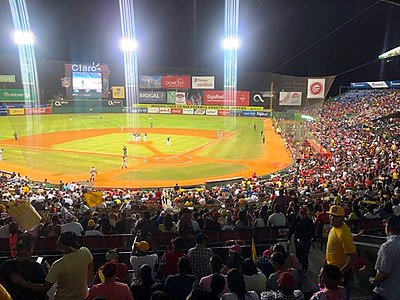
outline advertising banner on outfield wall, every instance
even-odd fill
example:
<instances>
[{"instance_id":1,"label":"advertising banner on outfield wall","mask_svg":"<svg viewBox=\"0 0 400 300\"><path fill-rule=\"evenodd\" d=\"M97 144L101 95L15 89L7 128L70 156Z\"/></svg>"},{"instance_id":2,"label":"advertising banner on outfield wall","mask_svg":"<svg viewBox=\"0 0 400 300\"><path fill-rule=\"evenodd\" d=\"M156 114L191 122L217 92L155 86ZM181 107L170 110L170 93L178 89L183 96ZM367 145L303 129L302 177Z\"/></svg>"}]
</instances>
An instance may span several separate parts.
<instances>
[{"instance_id":1,"label":"advertising banner on outfield wall","mask_svg":"<svg viewBox=\"0 0 400 300\"><path fill-rule=\"evenodd\" d=\"M242 114L244 116L249 116L254 117L256 116L256 112L254 111L243 111Z\"/></svg>"},{"instance_id":2,"label":"advertising banner on outfield wall","mask_svg":"<svg viewBox=\"0 0 400 300\"><path fill-rule=\"evenodd\" d=\"M284 106L301 106L302 100L302 93L300 92L280 92L279 97L279 105Z\"/></svg>"},{"instance_id":3,"label":"advertising banner on outfield wall","mask_svg":"<svg viewBox=\"0 0 400 300\"><path fill-rule=\"evenodd\" d=\"M218 110L211 109L207 109L206 111L206 115L217 116L218 114Z\"/></svg>"},{"instance_id":4,"label":"advertising banner on outfield wall","mask_svg":"<svg viewBox=\"0 0 400 300\"><path fill-rule=\"evenodd\" d=\"M25 113L26 115L41 114L51 114L52 112L52 108L50 107L47 107L43 108L27 108L25 109Z\"/></svg>"},{"instance_id":5,"label":"advertising banner on outfield wall","mask_svg":"<svg viewBox=\"0 0 400 300\"><path fill-rule=\"evenodd\" d=\"M189 105L202 105L203 103L203 93L202 91L194 90L189 90L186 94L186 104Z\"/></svg>"},{"instance_id":6,"label":"advertising banner on outfield wall","mask_svg":"<svg viewBox=\"0 0 400 300\"><path fill-rule=\"evenodd\" d=\"M112 98L115 99L124 99L125 97L125 87L123 86L113 86L112 89Z\"/></svg>"},{"instance_id":7,"label":"advertising banner on outfield wall","mask_svg":"<svg viewBox=\"0 0 400 300\"><path fill-rule=\"evenodd\" d=\"M392 81L384 81L364 82L351 82L350 85L350 89L366 89L385 88L396 88L400 87L400 80L394 80Z\"/></svg>"},{"instance_id":8,"label":"advertising banner on outfield wall","mask_svg":"<svg viewBox=\"0 0 400 300\"><path fill-rule=\"evenodd\" d=\"M311 98L318 99L323 99L325 96L325 79L321 78L323 79L308 79L307 98L313 99Z\"/></svg>"},{"instance_id":9,"label":"advertising banner on outfield wall","mask_svg":"<svg viewBox=\"0 0 400 300\"><path fill-rule=\"evenodd\" d=\"M16 82L16 78L15 75L0 75L0 82L5 83L14 83Z\"/></svg>"},{"instance_id":10,"label":"advertising banner on outfield wall","mask_svg":"<svg viewBox=\"0 0 400 300\"><path fill-rule=\"evenodd\" d=\"M32 98L29 94L25 94L24 91L24 89L0 89L0 102L17 102L26 101L33 102L33 96Z\"/></svg>"},{"instance_id":11,"label":"advertising banner on outfield wall","mask_svg":"<svg viewBox=\"0 0 400 300\"><path fill-rule=\"evenodd\" d=\"M148 113L148 109L146 108L138 108L134 107L136 108L130 108L132 109L127 108L127 111L133 113Z\"/></svg>"},{"instance_id":12,"label":"advertising banner on outfield wall","mask_svg":"<svg viewBox=\"0 0 400 300\"><path fill-rule=\"evenodd\" d=\"M218 110L218 116L230 116L230 111L228 110Z\"/></svg>"},{"instance_id":13,"label":"advertising banner on outfield wall","mask_svg":"<svg viewBox=\"0 0 400 300\"><path fill-rule=\"evenodd\" d=\"M172 76L168 75L162 77L162 85L163 89L190 89L191 81L191 77L189 76Z\"/></svg>"},{"instance_id":14,"label":"advertising banner on outfield wall","mask_svg":"<svg viewBox=\"0 0 400 300\"><path fill-rule=\"evenodd\" d=\"M184 108L182 112L183 114L188 115L193 115L194 113L194 109L190 109Z\"/></svg>"},{"instance_id":15,"label":"advertising banner on outfield wall","mask_svg":"<svg viewBox=\"0 0 400 300\"><path fill-rule=\"evenodd\" d=\"M166 103L166 95L164 91L139 91L139 103L149 104L152 103Z\"/></svg>"},{"instance_id":16,"label":"advertising banner on outfield wall","mask_svg":"<svg viewBox=\"0 0 400 300\"><path fill-rule=\"evenodd\" d=\"M158 89L162 88L162 76L148 76L143 75L139 76L139 88L148 89Z\"/></svg>"},{"instance_id":17,"label":"advertising banner on outfield wall","mask_svg":"<svg viewBox=\"0 0 400 300\"><path fill-rule=\"evenodd\" d=\"M6 110L0 110L0 116L7 116L8 115L8 111Z\"/></svg>"},{"instance_id":18,"label":"advertising banner on outfield wall","mask_svg":"<svg viewBox=\"0 0 400 300\"><path fill-rule=\"evenodd\" d=\"M175 108L171 109L171 114L182 114L182 109L178 109L176 108L174 109Z\"/></svg>"},{"instance_id":19,"label":"advertising banner on outfield wall","mask_svg":"<svg viewBox=\"0 0 400 300\"><path fill-rule=\"evenodd\" d=\"M236 94L227 93L223 91L210 91L206 90L208 91L204 91L203 100L204 105L210 105L233 106L249 106L250 100L250 92L248 91L238 91L234 93Z\"/></svg>"},{"instance_id":20,"label":"advertising banner on outfield wall","mask_svg":"<svg viewBox=\"0 0 400 300\"><path fill-rule=\"evenodd\" d=\"M175 96L176 92L174 91L168 91L166 92L167 96L167 103L170 104L175 104L176 94Z\"/></svg>"},{"instance_id":21,"label":"advertising banner on outfield wall","mask_svg":"<svg viewBox=\"0 0 400 300\"><path fill-rule=\"evenodd\" d=\"M23 108L15 108L13 109L9 109L9 115L24 115L25 113L25 109Z\"/></svg>"},{"instance_id":22,"label":"advertising banner on outfield wall","mask_svg":"<svg viewBox=\"0 0 400 300\"><path fill-rule=\"evenodd\" d=\"M192 76L192 89L214 89L215 87L215 77L213 76Z\"/></svg>"},{"instance_id":23,"label":"advertising banner on outfield wall","mask_svg":"<svg viewBox=\"0 0 400 300\"><path fill-rule=\"evenodd\" d=\"M176 92L175 95L175 104L180 105L184 105L188 104L186 102L186 93L184 92Z\"/></svg>"},{"instance_id":24,"label":"advertising banner on outfield wall","mask_svg":"<svg viewBox=\"0 0 400 300\"><path fill-rule=\"evenodd\" d=\"M171 108L160 108L159 111L160 114L171 114Z\"/></svg>"},{"instance_id":25,"label":"advertising banner on outfield wall","mask_svg":"<svg viewBox=\"0 0 400 300\"><path fill-rule=\"evenodd\" d=\"M251 94L250 101L250 105L253 106L266 107L270 107L270 102L272 97L273 98L274 93L273 92L265 91L252 91Z\"/></svg>"},{"instance_id":26,"label":"advertising banner on outfield wall","mask_svg":"<svg viewBox=\"0 0 400 300\"><path fill-rule=\"evenodd\" d=\"M160 109L161 108L155 107L149 107L148 109L147 107L148 113L153 114L158 114Z\"/></svg>"},{"instance_id":27,"label":"advertising banner on outfield wall","mask_svg":"<svg viewBox=\"0 0 400 300\"><path fill-rule=\"evenodd\" d=\"M195 109L194 114L197 115L205 115L206 111L205 109Z\"/></svg>"}]
</instances>

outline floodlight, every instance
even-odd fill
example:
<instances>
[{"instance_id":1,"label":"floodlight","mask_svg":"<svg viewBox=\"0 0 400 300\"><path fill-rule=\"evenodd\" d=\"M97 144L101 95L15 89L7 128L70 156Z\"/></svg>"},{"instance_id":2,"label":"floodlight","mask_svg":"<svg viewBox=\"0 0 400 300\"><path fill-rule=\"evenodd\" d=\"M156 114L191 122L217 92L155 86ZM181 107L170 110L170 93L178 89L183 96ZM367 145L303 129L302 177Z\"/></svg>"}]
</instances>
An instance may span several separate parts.
<instances>
[{"instance_id":1,"label":"floodlight","mask_svg":"<svg viewBox=\"0 0 400 300\"><path fill-rule=\"evenodd\" d=\"M24 31L15 31L14 34L14 40L16 44L23 45L29 45L34 44L34 36L32 32Z\"/></svg>"},{"instance_id":2,"label":"floodlight","mask_svg":"<svg viewBox=\"0 0 400 300\"><path fill-rule=\"evenodd\" d=\"M393 57L398 56L400 55L400 46L398 47L397 47L380 55L379 56L378 58L382 60L385 59Z\"/></svg>"},{"instance_id":3,"label":"floodlight","mask_svg":"<svg viewBox=\"0 0 400 300\"><path fill-rule=\"evenodd\" d=\"M238 49L240 46L240 42L239 38L225 38L222 42L222 48L226 50L231 50Z\"/></svg>"},{"instance_id":4,"label":"floodlight","mask_svg":"<svg viewBox=\"0 0 400 300\"><path fill-rule=\"evenodd\" d=\"M120 44L121 50L125 52L136 51L139 47L138 41L133 39L121 39Z\"/></svg>"}]
</instances>

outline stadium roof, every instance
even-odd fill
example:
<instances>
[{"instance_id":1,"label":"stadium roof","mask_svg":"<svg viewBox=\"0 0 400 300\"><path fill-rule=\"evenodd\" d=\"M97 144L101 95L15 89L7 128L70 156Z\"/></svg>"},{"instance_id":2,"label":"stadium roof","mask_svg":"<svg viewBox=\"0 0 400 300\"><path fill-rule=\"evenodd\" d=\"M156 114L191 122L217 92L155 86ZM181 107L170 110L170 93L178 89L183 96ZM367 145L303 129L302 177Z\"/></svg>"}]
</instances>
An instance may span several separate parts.
<instances>
[{"instance_id":1,"label":"stadium roof","mask_svg":"<svg viewBox=\"0 0 400 300\"><path fill-rule=\"evenodd\" d=\"M341 74L344 81L361 80L400 79L399 58L394 58L388 63L377 59L378 55L400 45L400 1L352 0L319 1L311 0L240 0L240 31L242 46L239 52L239 70L255 72L275 72L285 74L304 76L315 76ZM222 51L219 44L223 36L224 16L224 0L134 0L137 35L140 42L139 64L152 66L195 67L222 66ZM121 64L123 59L118 46L118 41L121 34L118 0L36 0L27 2L32 31L35 33L37 43L35 47L38 59L47 59L80 62L100 62L106 64ZM0 32L2 39L0 46L0 54L17 54L17 47L13 44L11 34L13 27L8 1L0 1Z\"/></svg>"}]
</instances>

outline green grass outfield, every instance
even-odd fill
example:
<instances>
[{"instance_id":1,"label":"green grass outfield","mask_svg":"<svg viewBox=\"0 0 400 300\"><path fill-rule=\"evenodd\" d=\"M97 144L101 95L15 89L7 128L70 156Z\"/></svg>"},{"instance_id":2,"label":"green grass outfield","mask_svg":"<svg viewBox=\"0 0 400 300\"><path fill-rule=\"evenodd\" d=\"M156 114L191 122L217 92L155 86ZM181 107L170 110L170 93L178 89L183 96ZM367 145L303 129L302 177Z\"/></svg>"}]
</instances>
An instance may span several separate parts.
<instances>
[{"instance_id":1,"label":"green grass outfield","mask_svg":"<svg viewBox=\"0 0 400 300\"><path fill-rule=\"evenodd\" d=\"M96 166L99 172L110 171L121 168L122 150L123 144L128 147L128 168L118 179L127 181L136 179L147 180L163 180L167 178L185 179L198 178L205 178L209 176L223 176L246 169L244 165L234 163L240 160L254 160L263 155L264 148L262 142L260 132L263 128L263 118L171 115L153 114L150 119L149 114L139 114L128 116L124 114L81 114L65 115L22 116L12 116L0 117L0 147L5 149L3 156L4 161L10 164L24 166L30 169L38 169L56 176L66 174L87 173L91 166ZM17 131L19 139L26 136L55 132L67 132L70 136L70 131L79 130L106 129L104 128L114 128L116 132L55 144L49 149L45 149L30 147L19 147L17 142L12 145L2 145L2 140L13 139L13 133ZM196 157L207 159L211 158L221 160L217 163L213 164L198 162L194 165L180 164L170 166L163 164L159 168L143 169L135 169L135 165L142 163L144 159L154 156L164 155L171 156L183 154L189 152L194 149L198 149L195 153ZM153 128L168 128L172 130L162 134L148 134L148 141L157 154L138 143L131 143L133 128L127 133L128 121L143 133L150 127L150 121L153 122ZM179 128L193 130L213 130L215 134L212 138L187 135L174 134L174 128ZM216 130L224 130L224 139L216 142ZM172 146L165 145L167 136L171 136ZM122 125L124 129L124 133L119 132ZM252 129L255 123L258 130Z\"/></svg>"}]
</instances>

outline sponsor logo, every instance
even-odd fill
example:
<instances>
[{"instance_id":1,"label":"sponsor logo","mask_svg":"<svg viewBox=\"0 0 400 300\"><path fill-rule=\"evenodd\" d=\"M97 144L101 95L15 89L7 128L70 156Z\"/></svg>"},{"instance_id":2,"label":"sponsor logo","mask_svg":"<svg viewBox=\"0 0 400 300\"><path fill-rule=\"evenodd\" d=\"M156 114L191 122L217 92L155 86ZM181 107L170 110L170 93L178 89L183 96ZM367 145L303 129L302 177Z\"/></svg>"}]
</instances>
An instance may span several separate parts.
<instances>
[{"instance_id":1,"label":"sponsor logo","mask_svg":"<svg viewBox=\"0 0 400 300\"><path fill-rule=\"evenodd\" d=\"M189 89L190 87L190 76L163 76L162 80L163 86L163 88L167 89L178 88Z\"/></svg>"},{"instance_id":2,"label":"sponsor logo","mask_svg":"<svg viewBox=\"0 0 400 300\"><path fill-rule=\"evenodd\" d=\"M171 114L182 114L182 109L172 109L171 112Z\"/></svg>"},{"instance_id":3,"label":"sponsor logo","mask_svg":"<svg viewBox=\"0 0 400 300\"><path fill-rule=\"evenodd\" d=\"M228 110L218 110L218 115L221 116L230 116L230 111Z\"/></svg>"},{"instance_id":4,"label":"sponsor logo","mask_svg":"<svg viewBox=\"0 0 400 300\"><path fill-rule=\"evenodd\" d=\"M148 109L147 107L148 113L159 113L159 108L157 107L149 107Z\"/></svg>"},{"instance_id":5,"label":"sponsor logo","mask_svg":"<svg viewBox=\"0 0 400 300\"><path fill-rule=\"evenodd\" d=\"M322 91L323 87L322 83L318 82L315 82L310 85L309 90L310 94L315 96L316 95L320 94Z\"/></svg>"},{"instance_id":6,"label":"sponsor logo","mask_svg":"<svg viewBox=\"0 0 400 300\"><path fill-rule=\"evenodd\" d=\"M194 109L183 109L182 113L184 114L193 115L194 113Z\"/></svg>"},{"instance_id":7,"label":"sponsor logo","mask_svg":"<svg viewBox=\"0 0 400 300\"><path fill-rule=\"evenodd\" d=\"M171 112L171 108L160 108L159 112L161 113L159 114L170 114Z\"/></svg>"},{"instance_id":8,"label":"sponsor logo","mask_svg":"<svg viewBox=\"0 0 400 300\"><path fill-rule=\"evenodd\" d=\"M150 93L152 92L142 93L143 92L139 93L139 97L143 99L163 99L162 95L158 93Z\"/></svg>"},{"instance_id":9,"label":"sponsor logo","mask_svg":"<svg viewBox=\"0 0 400 300\"><path fill-rule=\"evenodd\" d=\"M51 109L50 107L47 107L43 108L26 108L25 111L26 114L47 114L51 113Z\"/></svg>"},{"instance_id":10,"label":"sponsor logo","mask_svg":"<svg viewBox=\"0 0 400 300\"><path fill-rule=\"evenodd\" d=\"M256 116L256 112L254 111L243 111L243 116Z\"/></svg>"},{"instance_id":11,"label":"sponsor logo","mask_svg":"<svg viewBox=\"0 0 400 300\"><path fill-rule=\"evenodd\" d=\"M95 64L94 61L92 65L73 64L71 66L72 71L77 72L96 72L101 71L100 63Z\"/></svg>"},{"instance_id":12,"label":"sponsor logo","mask_svg":"<svg viewBox=\"0 0 400 300\"><path fill-rule=\"evenodd\" d=\"M207 109L206 111L206 115L211 115L215 116L218 115L218 111L217 110Z\"/></svg>"},{"instance_id":13,"label":"sponsor logo","mask_svg":"<svg viewBox=\"0 0 400 300\"><path fill-rule=\"evenodd\" d=\"M206 112L206 110L202 109L196 109L194 112L195 115L204 115Z\"/></svg>"}]
</instances>

